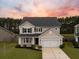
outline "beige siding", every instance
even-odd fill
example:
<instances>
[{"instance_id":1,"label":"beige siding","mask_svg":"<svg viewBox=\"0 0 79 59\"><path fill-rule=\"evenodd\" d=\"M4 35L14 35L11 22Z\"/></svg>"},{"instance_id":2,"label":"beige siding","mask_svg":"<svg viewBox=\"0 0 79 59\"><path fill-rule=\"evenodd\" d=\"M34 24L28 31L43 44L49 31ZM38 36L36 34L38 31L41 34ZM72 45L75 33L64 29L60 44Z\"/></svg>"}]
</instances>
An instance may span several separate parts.
<instances>
[{"instance_id":1,"label":"beige siding","mask_svg":"<svg viewBox=\"0 0 79 59\"><path fill-rule=\"evenodd\" d=\"M44 47L58 47L62 44L61 37L62 36L58 36L54 31L50 30L49 31L40 36L41 41L41 45Z\"/></svg>"},{"instance_id":2,"label":"beige siding","mask_svg":"<svg viewBox=\"0 0 79 59\"><path fill-rule=\"evenodd\" d=\"M51 28L57 32L55 33L60 33L60 27L44 27L40 26L42 27L37 27L31 24L30 22L26 21L26 22L19 26L19 30L20 32L18 33L23 34L27 34L25 33L22 32L23 28L28 28L26 29L31 28L32 28L32 33L29 34L42 33L46 31ZM42 32L34 32L34 28L36 27L37 28L42 28ZM26 33L28 34L30 33Z\"/></svg>"},{"instance_id":3,"label":"beige siding","mask_svg":"<svg viewBox=\"0 0 79 59\"><path fill-rule=\"evenodd\" d=\"M21 25L21 26L19 26L19 34L26 34L26 33L24 33L22 32L23 28L32 28L32 30L34 30L34 25L30 24L29 22L25 22L24 24ZM27 33L27 34L29 34ZM34 32L34 31L33 31Z\"/></svg>"},{"instance_id":4,"label":"beige siding","mask_svg":"<svg viewBox=\"0 0 79 59\"><path fill-rule=\"evenodd\" d=\"M29 33L23 33L22 32L23 27L24 28L28 28L26 29L31 28L32 28L32 33L31 32L30 34L42 33L43 33L39 38L39 45L42 45L43 47L44 44L50 46L48 47L52 46L50 47L55 47L55 45L56 45L57 48L61 43L62 45L62 37L60 35L60 27L41 27L37 27L28 22L23 23L20 27L19 25L20 34L29 34ZM42 32L34 32L34 28L36 27L37 28L42 28ZM24 43L24 42L21 38L20 36L19 40L19 44L23 45ZM34 39L36 37L32 37L32 41L31 44L35 44ZM51 30L49 29L51 28ZM51 43L51 44L50 45L50 43ZM56 43L56 44L55 44L55 43Z\"/></svg>"}]
</instances>

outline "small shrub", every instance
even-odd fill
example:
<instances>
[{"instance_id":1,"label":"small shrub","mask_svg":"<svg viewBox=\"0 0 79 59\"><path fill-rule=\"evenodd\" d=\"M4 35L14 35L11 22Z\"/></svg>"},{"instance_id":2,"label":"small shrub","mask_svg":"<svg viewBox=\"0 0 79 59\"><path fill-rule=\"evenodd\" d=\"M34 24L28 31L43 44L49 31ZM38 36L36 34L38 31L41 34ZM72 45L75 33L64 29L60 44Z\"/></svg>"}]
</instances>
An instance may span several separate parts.
<instances>
[{"instance_id":1,"label":"small shrub","mask_svg":"<svg viewBox=\"0 0 79 59\"><path fill-rule=\"evenodd\" d=\"M34 49L35 49L35 45L32 45L31 48Z\"/></svg>"},{"instance_id":2,"label":"small shrub","mask_svg":"<svg viewBox=\"0 0 79 59\"><path fill-rule=\"evenodd\" d=\"M61 46L60 44L60 48L64 48L65 46L64 42Z\"/></svg>"},{"instance_id":3,"label":"small shrub","mask_svg":"<svg viewBox=\"0 0 79 59\"><path fill-rule=\"evenodd\" d=\"M16 45L15 48L21 48L21 46L20 45Z\"/></svg>"},{"instance_id":4,"label":"small shrub","mask_svg":"<svg viewBox=\"0 0 79 59\"><path fill-rule=\"evenodd\" d=\"M79 48L79 42L72 42L74 47L75 48Z\"/></svg>"},{"instance_id":5,"label":"small shrub","mask_svg":"<svg viewBox=\"0 0 79 59\"><path fill-rule=\"evenodd\" d=\"M23 45L23 48L26 48L26 45Z\"/></svg>"},{"instance_id":6,"label":"small shrub","mask_svg":"<svg viewBox=\"0 0 79 59\"><path fill-rule=\"evenodd\" d=\"M42 46L38 46L38 48L42 48Z\"/></svg>"},{"instance_id":7,"label":"small shrub","mask_svg":"<svg viewBox=\"0 0 79 59\"><path fill-rule=\"evenodd\" d=\"M39 50L42 50L42 46L38 46Z\"/></svg>"},{"instance_id":8,"label":"small shrub","mask_svg":"<svg viewBox=\"0 0 79 59\"><path fill-rule=\"evenodd\" d=\"M41 46L37 45L32 45L31 48L35 50L41 50L43 48Z\"/></svg>"}]
</instances>

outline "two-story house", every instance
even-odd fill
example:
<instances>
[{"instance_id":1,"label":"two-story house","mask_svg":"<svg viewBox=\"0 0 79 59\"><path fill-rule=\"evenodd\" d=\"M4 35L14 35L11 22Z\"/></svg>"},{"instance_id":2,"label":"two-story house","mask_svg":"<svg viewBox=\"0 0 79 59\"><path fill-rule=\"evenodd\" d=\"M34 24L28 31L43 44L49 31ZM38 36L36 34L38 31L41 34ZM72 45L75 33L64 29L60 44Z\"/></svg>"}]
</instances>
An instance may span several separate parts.
<instances>
[{"instance_id":1,"label":"two-story house","mask_svg":"<svg viewBox=\"0 0 79 59\"><path fill-rule=\"evenodd\" d=\"M63 42L62 43L63 39L62 41L63 37L64 36L60 35L60 28L61 26L60 21L59 23L56 17L24 17L22 22L20 26L19 27L19 36L18 43L22 48L24 44L25 45L27 46L25 47L31 47L33 45L38 45L44 47L59 47Z\"/></svg>"},{"instance_id":2,"label":"two-story house","mask_svg":"<svg viewBox=\"0 0 79 59\"><path fill-rule=\"evenodd\" d=\"M79 42L79 24L77 24L76 26L75 24L75 29L74 33L75 41L78 42Z\"/></svg>"}]
</instances>

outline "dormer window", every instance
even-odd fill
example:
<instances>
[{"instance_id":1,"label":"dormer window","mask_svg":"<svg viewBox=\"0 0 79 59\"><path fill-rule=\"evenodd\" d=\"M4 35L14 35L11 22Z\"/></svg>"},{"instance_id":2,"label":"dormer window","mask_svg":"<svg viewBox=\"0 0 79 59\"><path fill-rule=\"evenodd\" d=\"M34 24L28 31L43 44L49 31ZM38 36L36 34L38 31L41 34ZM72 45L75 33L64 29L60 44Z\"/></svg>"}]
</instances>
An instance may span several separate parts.
<instances>
[{"instance_id":1,"label":"dormer window","mask_svg":"<svg viewBox=\"0 0 79 59\"><path fill-rule=\"evenodd\" d=\"M38 32L38 28L34 28L34 32Z\"/></svg>"},{"instance_id":2,"label":"dormer window","mask_svg":"<svg viewBox=\"0 0 79 59\"><path fill-rule=\"evenodd\" d=\"M22 32L23 30L23 33L32 33L32 28L23 28Z\"/></svg>"},{"instance_id":3,"label":"dormer window","mask_svg":"<svg viewBox=\"0 0 79 59\"><path fill-rule=\"evenodd\" d=\"M28 33L32 33L32 28L29 28L28 31Z\"/></svg>"},{"instance_id":4,"label":"dormer window","mask_svg":"<svg viewBox=\"0 0 79 59\"><path fill-rule=\"evenodd\" d=\"M25 33L27 32L27 29L25 28L22 29L24 34Z\"/></svg>"},{"instance_id":5,"label":"dormer window","mask_svg":"<svg viewBox=\"0 0 79 59\"><path fill-rule=\"evenodd\" d=\"M34 28L34 32L42 32L42 28Z\"/></svg>"},{"instance_id":6,"label":"dormer window","mask_svg":"<svg viewBox=\"0 0 79 59\"><path fill-rule=\"evenodd\" d=\"M42 32L42 28L39 28L39 32Z\"/></svg>"}]
</instances>

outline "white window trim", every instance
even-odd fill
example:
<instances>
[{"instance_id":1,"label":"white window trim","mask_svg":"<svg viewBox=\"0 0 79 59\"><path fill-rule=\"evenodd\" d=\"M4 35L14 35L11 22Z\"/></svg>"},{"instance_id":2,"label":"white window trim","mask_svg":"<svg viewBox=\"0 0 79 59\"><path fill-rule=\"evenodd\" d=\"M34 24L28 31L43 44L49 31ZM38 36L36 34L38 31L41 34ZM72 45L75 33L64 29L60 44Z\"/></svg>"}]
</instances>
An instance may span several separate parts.
<instances>
[{"instance_id":1,"label":"white window trim","mask_svg":"<svg viewBox=\"0 0 79 59\"><path fill-rule=\"evenodd\" d=\"M23 37L25 38L22 38L24 44L31 44L32 42L32 38L29 37L27 40L27 37ZM28 43L27 41L28 39Z\"/></svg>"},{"instance_id":2,"label":"white window trim","mask_svg":"<svg viewBox=\"0 0 79 59\"><path fill-rule=\"evenodd\" d=\"M22 33L23 33L29 33L27 34L32 33L32 28L28 28L22 28ZM31 32L29 32L29 29L31 29ZM24 29L25 29L27 31L25 32Z\"/></svg>"}]
</instances>

